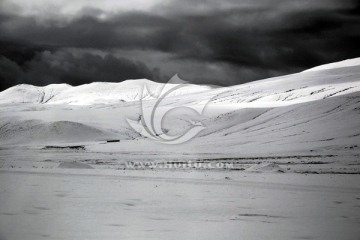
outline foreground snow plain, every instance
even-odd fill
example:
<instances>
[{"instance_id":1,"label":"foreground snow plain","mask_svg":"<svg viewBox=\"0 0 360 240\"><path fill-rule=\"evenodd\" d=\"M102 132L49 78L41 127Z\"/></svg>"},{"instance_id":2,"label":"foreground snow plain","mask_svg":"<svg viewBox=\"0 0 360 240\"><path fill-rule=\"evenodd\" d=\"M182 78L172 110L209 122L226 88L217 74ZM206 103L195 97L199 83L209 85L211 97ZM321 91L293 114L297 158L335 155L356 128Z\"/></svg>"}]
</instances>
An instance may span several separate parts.
<instances>
[{"instance_id":1,"label":"foreground snow plain","mask_svg":"<svg viewBox=\"0 0 360 240\"><path fill-rule=\"evenodd\" d=\"M358 239L360 232L359 226L360 216L360 190L358 184L359 179L349 175L310 175L292 174L191 171L132 171L84 170L49 171L33 170L28 172L16 171L2 171L0 175L1 184L0 207L0 225L1 239L217 239Z\"/></svg>"},{"instance_id":2,"label":"foreground snow plain","mask_svg":"<svg viewBox=\"0 0 360 240\"><path fill-rule=\"evenodd\" d=\"M149 140L131 129L126 119L138 119L141 113L140 98L146 108L151 108L156 101L149 96L142 96L141 91L145 83L154 93L165 85L145 80L131 80L120 83L96 83L75 87L63 84L38 87L27 85L16 86L0 93L0 239L240 239L358 239L360 219L360 160L360 62L358 58L311 69L301 73L225 88L189 85L165 99L159 109L164 110L178 106L196 107L211 99L202 115L195 115L187 110L175 110L164 117L163 126L170 134L181 133L190 128L193 122L200 122L206 127L195 139L179 145L167 145ZM192 166L176 168L177 165L188 161L203 164L198 169ZM231 164L231 168L208 169L209 164ZM150 163L159 164L138 168L128 163Z\"/></svg>"}]
</instances>

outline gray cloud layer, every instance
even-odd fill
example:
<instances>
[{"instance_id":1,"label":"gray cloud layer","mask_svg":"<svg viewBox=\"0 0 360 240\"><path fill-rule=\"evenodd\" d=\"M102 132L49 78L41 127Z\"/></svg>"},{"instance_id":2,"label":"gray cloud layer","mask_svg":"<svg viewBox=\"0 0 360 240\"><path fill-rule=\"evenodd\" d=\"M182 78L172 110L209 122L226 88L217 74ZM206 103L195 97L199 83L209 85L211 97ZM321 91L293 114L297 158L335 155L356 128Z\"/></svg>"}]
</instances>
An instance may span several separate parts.
<instances>
[{"instance_id":1,"label":"gray cloud layer","mask_svg":"<svg viewBox=\"0 0 360 240\"><path fill-rule=\"evenodd\" d=\"M339 1L333 0L311 1L304 0L298 1L266 0L256 1L213 1L185 0L154 6L151 11L110 13L97 9L85 8L76 15L70 16L57 16L44 21L41 16L17 15L10 11L2 12L0 18L0 55L0 77L2 89L21 82L44 84L55 82L66 82L72 84L78 84L94 81L119 81L129 78L148 78L158 81L165 81L167 77L177 72L185 79L193 82L226 85L238 84L262 78L299 71L320 64L360 56L360 51L357 45L360 40L359 26L360 22L358 1Z\"/></svg>"}]
</instances>

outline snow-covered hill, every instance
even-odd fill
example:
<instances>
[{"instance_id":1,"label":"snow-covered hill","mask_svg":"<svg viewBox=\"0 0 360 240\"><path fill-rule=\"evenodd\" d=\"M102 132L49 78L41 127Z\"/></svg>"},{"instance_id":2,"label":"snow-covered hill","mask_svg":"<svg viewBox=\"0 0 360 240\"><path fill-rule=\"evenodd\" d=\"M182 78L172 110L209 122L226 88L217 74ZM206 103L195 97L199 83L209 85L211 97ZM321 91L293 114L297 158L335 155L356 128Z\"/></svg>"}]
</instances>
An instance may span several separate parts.
<instances>
[{"instance_id":1,"label":"snow-covered hill","mask_svg":"<svg viewBox=\"0 0 360 240\"><path fill-rule=\"evenodd\" d=\"M185 110L181 111L174 111L163 119L163 126L168 134L180 134L187 131L193 122L200 122L205 128L197 137L181 145L167 146L144 138L130 127L126 119L138 119L141 114L141 105L139 100L143 98L143 107L150 110L156 102L150 95L142 95L144 84L151 93L159 93L164 86L168 88L175 86L152 82L148 80L130 80L119 83L93 83L75 87L64 84L55 84L43 87L24 85L15 86L0 93L0 142L1 146L20 145L28 145L43 146L49 143L83 143L96 152L119 152L126 151L139 152L173 153L198 155L211 154L221 156L230 156L311 155L321 154L339 156L349 156L355 159L360 153L360 63L359 58L322 66L300 73L257 81L245 84L224 88L188 84L166 97L158 109L169 109L181 106L199 107L211 100L201 116ZM118 139L123 141L109 145L99 145L99 140Z\"/></svg>"},{"instance_id":2,"label":"snow-covered hill","mask_svg":"<svg viewBox=\"0 0 360 240\"><path fill-rule=\"evenodd\" d=\"M354 59L350 59L338 62L327 64L319 66L309 69L303 72L315 71L324 70L329 70L339 68L344 68L349 67L356 66L360 65L360 58L356 58Z\"/></svg>"},{"instance_id":3,"label":"snow-covered hill","mask_svg":"<svg viewBox=\"0 0 360 240\"><path fill-rule=\"evenodd\" d=\"M0 104L14 103L64 104L79 105L106 104L111 104L125 102L136 101L142 98L142 88L146 85L150 91L156 92L162 88L164 84L144 79L139 80L129 80L118 83L100 82L96 82L75 87L65 84L53 84L43 87L39 87L23 84L12 87L0 93ZM210 87L204 86L191 85L191 87L187 88L185 93L194 92L200 92L210 89ZM178 90L177 94L181 94L182 92Z\"/></svg>"},{"instance_id":4,"label":"snow-covered hill","mask_svg":"<svg viewBox=\"0 0 360 240\"><path fill-rule=\"evenodd\" d=\"M197 93L191 97L181 98L180 101L199 101L199 99L206 100L215 96L212 102L220 105L229 104L244 107L264 107L281 106L323 99L359 91L360 58L357 58L335 63L319 66L300 73L267 79L225 88L214 88L209 86L189 85L185 88L176 91L176 95L188 95L192 93ZM147 86L150 92L159 93L163 87L170 84L158 83L143 79L141 80L129 80L118 83L97 82L74 87L66 84L53 84L43 87L38 87L24 84L15 86L0 93L0 104L19 103L58 104L83 105L108 104L136 101L147 96L142 96L143 86Z\"/></svg>"}]
</instances>

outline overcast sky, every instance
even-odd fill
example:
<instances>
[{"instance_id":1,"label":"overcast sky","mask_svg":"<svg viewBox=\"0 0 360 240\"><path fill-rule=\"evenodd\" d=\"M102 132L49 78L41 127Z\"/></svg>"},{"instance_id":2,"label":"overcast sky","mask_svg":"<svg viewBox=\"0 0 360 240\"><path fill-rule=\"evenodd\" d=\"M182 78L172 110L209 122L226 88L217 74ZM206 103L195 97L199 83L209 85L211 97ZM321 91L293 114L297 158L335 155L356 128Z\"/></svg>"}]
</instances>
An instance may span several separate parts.
<instances>
[{"instance_id":1,"label":"overcast sky","mask_svg":"<svg viewBox=\"0 0 360 240\"><path fill-rule=\"evenodd\" d=\"M0 0L0 90L21 83L40 85L65 82L74 85L98 81L119 82L126 79L148 78L157 81L166 82L171 75L178 73L184 79L191 82L228 86L264 78L292 73L322 64L360 56L360 20L359 1L351 0L183 0L103 0L99 1L91 0Z\"/></svg>"}]
</instances>

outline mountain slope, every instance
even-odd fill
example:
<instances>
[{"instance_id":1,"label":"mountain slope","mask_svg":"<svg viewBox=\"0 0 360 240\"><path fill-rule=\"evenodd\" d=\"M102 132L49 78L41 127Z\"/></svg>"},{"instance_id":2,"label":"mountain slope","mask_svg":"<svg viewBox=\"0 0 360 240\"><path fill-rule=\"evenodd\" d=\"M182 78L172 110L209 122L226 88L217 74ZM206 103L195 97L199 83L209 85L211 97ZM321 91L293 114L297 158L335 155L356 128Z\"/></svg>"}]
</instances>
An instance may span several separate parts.
<instances>
[{"instance_id":1,"label":"mountain slope","mask_svg":"<svg viewBox=\"0 0 360 240\"><path fill-rule=\"evenodd\" d=\"M160 91L164 84L154 82L144 79L142 80L129 80L118 83L100 82L96 82L73 87L66 84L53 84L42 87L38 87L24 84L15 86L0 93L0 104L17 103L29 103L52 104L90 105L95 104L111 104L125 102L136 101L142 98L142 89L145 84L151 91L156 92ZM186 92L178 92L178 94L185 94L191 92L200 92L210 89L210 87L204 86L191 85L191 88L188 88Z\"/></svg>"},{"instance_id":2,"label":"mountain slope","mask_svg":"<svg viewBox=\"0 0 360 240\"><path fill-rule=\"evenodd\" d=\"M132 152L155 152L161 154L187 153L195 155L212 154L224 156L283 155L315 155L320 154L342 156L349 156L355 160L360 153L359 143L360 139L360 64L357 58L343 63L326 65L313 70L285 76L267 79L225 88L219 88L207 86L185 85L165 98L159 104L149 95L141 95L145 84L151 93L159 93L164 86L167 90L181 85L167 85L146 80L131 80L120 83L95 83L74 87L62 84L37 87L26 85L16 86L0 93L1 114L0 119L0 145L21 144L44 145L50 142L92 142L91 148L95 151L121 152L124 148ZM154 119L162 122L167 134L180 134L189 130L194 122L200 122L205 128L198 136L186 143L170 147L142 137L128 125L127 119L138 120L142 116L141 107L150 112L156 104L156 110L163 111L172 110L162 119ZM200 107L210 100L203 114L199 115L187 109L175 110L176 107ZM125 140L119 143L110 145L97 145L98 141L111 138ZM55 124L61 130L59 134L54 129Z\"/></svg>"}]
</instances>

